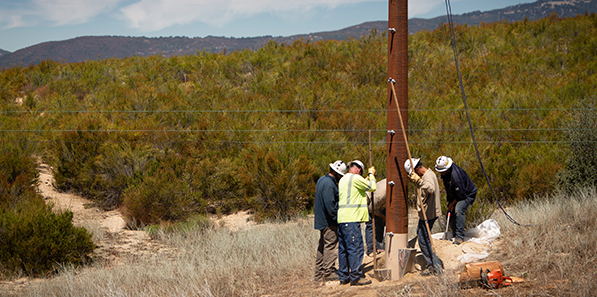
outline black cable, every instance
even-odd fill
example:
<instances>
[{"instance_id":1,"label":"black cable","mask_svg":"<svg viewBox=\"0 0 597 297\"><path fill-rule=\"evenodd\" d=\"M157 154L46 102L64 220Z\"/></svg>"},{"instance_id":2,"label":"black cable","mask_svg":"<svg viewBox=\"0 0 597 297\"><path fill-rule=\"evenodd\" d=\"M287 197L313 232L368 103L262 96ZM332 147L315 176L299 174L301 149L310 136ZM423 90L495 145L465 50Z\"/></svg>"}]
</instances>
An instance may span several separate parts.
<instances>
[{"instance_id":1,"label":"black cable","mask_svg":"<svg viewBox=\"0 0 597 297\"><path fill-rule=\"evenodd\" d=\"M496 201L498 205L505 215L508 220L513 223L520 226L532 226L530 225L523 225L519 223L510 216L505 210L497 198L492 187L481 158L475 137L473 128L471 122L469 111L468 109L465 91L463 85L463 81L460 69L458 57L458 52L456 46L455 34L453 24L451 8L450 0L445 0L447 13L448 23L450 31L451 38L451 42L454 54L455 64L457 71L464 106L470 130L473 144L476 152L477 157L486 180L489 187L492 195Z\"/></svg>"},{"instance_id":2,"label":"black cable","mask_svg":"<svg viewBox=\"0 0 597 297\"><path fill-rule=\"evenodd\" d=\"M309 110L305 109L285 110L227 110L221 109L223 110L1 110L0 113L4 113L8 114L17 113L51 113L64 114L73 113L77 114L90 113L105 113L109 114L114 113L130 113L134 114L153 113L159 114L162 113L224 113L228 114L245 113L290 113L331 112L371 112L382 113L387 112L387 109L343 109ZM505 108L499 109L481 108L469 109L473 111L490 112L515 112L538 111L566 111L593 110L586 108ZM409 112L432 112L439 111L443 112L450 111L452 112L461 111L460 109L447 109L435 108L427 109L415 108L413 109L408 109Z\"/></svg>"}]
</instances>

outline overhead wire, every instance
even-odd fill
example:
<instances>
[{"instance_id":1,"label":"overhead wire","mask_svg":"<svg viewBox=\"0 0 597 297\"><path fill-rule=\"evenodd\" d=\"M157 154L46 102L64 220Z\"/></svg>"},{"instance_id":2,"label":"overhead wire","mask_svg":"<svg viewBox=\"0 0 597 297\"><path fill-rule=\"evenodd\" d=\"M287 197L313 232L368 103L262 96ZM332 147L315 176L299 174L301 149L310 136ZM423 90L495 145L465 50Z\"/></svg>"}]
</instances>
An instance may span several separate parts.
<instances>
[{"instance_id":1,"label":"overhead wire","mask_svg":"<svg viewBox=\"0 0 597 297\"><path fill-rule=\"evenodd\" d=\"M454 55L455 64L457 71L461 93L469 127L473 144L475 149L476 154L482 170L490 190L500 209L501 209L508 220L513 223L520 226L532 226L530 225L523 225L519 223L508 214L499 201L492 187L481 158L475 137L474 130L471 122L470 115L467 103L466 94L464 89L462 76L459 63L458 56L458 51L456 46L456 42L454 29L451 8L450 0L445 0L448 21L449 31L450 29L451 42Z\"/></svg>"},{"instance_id":2,"label":"overhead wire","mask_svg":"<svg viewBox=\"0 0 597 297\"><path fill-rule=\"evenodd\" d=\"M183 133L194 132L202 132L206 133L219 132L245 132L254 133L273 132L277 133L290 132L312 132L316 133L329 132L348 132L361 133L370 130L373 132L386 132L386 130L374 129L184 129L179 129L95 129L0 129L0 132L14 132L35 133L50 132L54 133L71 132L86 132L90 133L97 132L117 132L121 133L130 132L179 132ZM475 128L474 131L495 132L523 132L527 131L536 132L567 131L593 131L597 128L584 128L580 129L568 128L516 128L512 129L506 128ZM464 131L464 129L406 129L407 132L459 132Z\"/></svg>"},{"instance_id":3,"label":"overhead wire","mask_svg":"<svg viewBox=\"0 0 597 297\"><path fill-rule=\"evenodd\" d=\"M223 109L219 110L2 110L0 113L79 113L165 113L271 113L301 113L324 112L387 112L387 109L322 109L324 110L315 109L311 110L307 109L283 110L254 110L250 109L244 110L228 110ZM567 111L588 110L585 108L478 108L476 109L468 109L471 111L494 112L514 112L518 111L522 112L535 111ZM462 109L442 109L438 108L424 109L416 108L407 110L411 112L462 112Z\"/></svg>"}]
</instances>

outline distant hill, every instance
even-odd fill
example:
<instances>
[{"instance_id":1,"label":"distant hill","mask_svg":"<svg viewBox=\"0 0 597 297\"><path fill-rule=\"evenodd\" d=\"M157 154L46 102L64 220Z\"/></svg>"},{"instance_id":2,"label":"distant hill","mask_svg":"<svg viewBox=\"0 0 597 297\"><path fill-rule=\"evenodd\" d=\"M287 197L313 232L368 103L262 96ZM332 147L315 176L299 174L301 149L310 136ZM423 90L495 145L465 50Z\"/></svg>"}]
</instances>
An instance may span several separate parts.
<instances>
[{"instance_id":1,"label":"distant hill","mask_svg":"<svg viewBox=\"0 0 597 297\"><path fill-rule=\"evenodd\" d=\"M476 11L459 15L453 15L453 21L456 23L472 25L478 25L484 22L489 23L505 20L511 22L523 20L525 17L530 20L537 20L555 13L561 18L572 17L586 13L597 13L597 0L540 0L532 3L522 4L484 12ZM412 34L421 30L432 30L438 27L442 23L447 23L447 16L441 16L430 19L423 19L415 18L409 19L409 33Z\"/></svg>"},{"instance_id":2,"label":"distant hill","mask_svg":"<svg viewBox=\"0 0 597 297\"><path fill-rule=\"evenodd\" d=\"M2 57L10 54L12 53L1 49L0 50L0 60L1 58Z\"/></svg>"},{"instance_id":3,"label":"distant hill","mask_svg":"<svg viewBox=\"0 0 597 297\"><path fill-rule=\"evenodd\" d=\"M0 50L0 67L8 68L19 65L27 66L31 64L37 64L44 60L52 60L62 62L79 62L89 60L112 58L122 58L136 56L162 55L167 56L194 54L198 51L218 52L248 49L258 49L271 40L275 40L280 43L291 43L296 40L301 39L316 41L321 40L341 40L352 37L357 38L369 33L373 28L381 32L387 30L387 21L373 21L335 31L321 32L283 37L266 36L245 38L233 38L209 36L204 38L172 37L149 38L143 37L101 36L87 36L61 41L46 42L19 50L12 53ZM570 17L586 13L597 13L597 0L540 0L533 3L517 5L484 12L477 11L460 15L452 15L455 23L474 25L499 21L517 21L525 19L536 20L555 13L560 17ZM422 30L434 30L442 23L447 23L446 15L429 19L412 18L408 20L409 33L413 34Z\"/></svg>"}]
</instances>

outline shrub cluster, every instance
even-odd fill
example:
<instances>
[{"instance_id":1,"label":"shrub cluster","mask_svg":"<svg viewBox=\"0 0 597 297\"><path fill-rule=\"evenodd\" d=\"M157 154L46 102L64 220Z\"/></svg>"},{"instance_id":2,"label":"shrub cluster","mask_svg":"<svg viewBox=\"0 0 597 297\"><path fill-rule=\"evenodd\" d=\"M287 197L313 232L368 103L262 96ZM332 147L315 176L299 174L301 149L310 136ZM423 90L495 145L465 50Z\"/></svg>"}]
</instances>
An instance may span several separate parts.
<instances>
[{"instance_id":1,"label":"shrub cluster","mask_svg":"<svg viewBox=\"0 0 597 297\"><path fill-rule=\"evenodd\" d=\"M27 204L23 210L16 212L3 210L0 216L0 225L3 229L0 233L0 274L9 275L22 273L26 275L43 275L56 270L56 265L65 264L71 264L78 265L87 263L91 260L90 256L95 247L90 235L83 227L73 227L72 222L72 212L64 212L60 214L53 213L50 208L46 206L43 201Z\"/></svg>"},{"instance_id":2,"label":"shrub cluster","mask_svg":"<svg viewBox=\"0 0 597 297\"><path fill-rule=\"evenodd\" d=\"M20 147L10 146L11 142L7 142L0 147L0 276L8 276L21 274L30 275L41 275L53 271L56 265L68 263L78 265L86 262L94 248L91 236L84 228L77 228L72 225L72 212L64 212L56 215L35 190L38 175L35 160L27 154L32 152L28 150L23 151Z\"/></svg>"},{"instance_id":3,"label":"shrub cluster","mask_svg":"<svg viewBox=\"0 0 597 297\"><path fill-rule=\"evenodd\" d=\"M593 96L579 103L579 107L570 116L569 120L564 123L566 134L566 138L570 143L570 152L567 156L565 170L560 171L558 176L559 180L558 187L566 193L570 194L578 188L593 188L597 187L597 171L594 170L597 168L597 119L595 116L597 108L597 96Z\"/></svg>"},{"instance_id":4,"label":"shrub cluster","mask_svg":"<svg viewBox=\"0 0 597 297\"><path fill-rule=\"evenodd\" d=\"M291 156L286 152L279 153L257 148L246 153L245 158L246 167L242 175L244 179L245 188L250 196L254 197L255 215L255 221L272 220L278 220L285 221L300 214L300 212L307 210L308 206L313 204L312 187L312 182L315 176L315 170L305 156Z\"/></svg>"}]
</instances>

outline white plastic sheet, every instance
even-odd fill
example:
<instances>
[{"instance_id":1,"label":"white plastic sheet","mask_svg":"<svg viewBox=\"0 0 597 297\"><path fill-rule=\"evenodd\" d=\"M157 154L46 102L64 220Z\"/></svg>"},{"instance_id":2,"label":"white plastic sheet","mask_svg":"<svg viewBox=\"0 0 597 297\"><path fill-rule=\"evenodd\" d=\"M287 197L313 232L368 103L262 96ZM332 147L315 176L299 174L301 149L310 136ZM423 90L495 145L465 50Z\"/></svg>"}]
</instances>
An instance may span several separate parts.
<instances>
[{"instance_id":1,"label":"white plastic sheet","mask_svg":"<svg viewBox=\"0 0 597 297\"><path fill-rule=\"evenodd\" d=\"M496 220L490 219L485 221L476 227L469 230L465 232L465 241L469 241L474 242L481 244L489 244L495 240L501 234L499 225Z\"/></svg>"},{"instance_id":2,"label":"white plastic sheet","mask_svg":"<svg viewBox=\"0 0 597 297\"><path fill-rule=\"evenodd\" d=\"M469 230L465 232L465 236L464 241L468 241L475 242L481 244L489 244L497 238L500 234L500 228L496 220L490 219L485 221L476 227ZM444 238L444 232L432 234L432 238L439 240ZM450 230L448 233L448 238L452 238L452 233Z\"/></svg>"},{"instance_id":3,"label":"white plastic sheet","mask_svg":"<svg viewBox=\"0 0 597 297\"><path fill-rule=\"evenodd\" d=\"M499 237L500 233L500 228L497 221L490 219L485 221L476 227L469 230L465 232L464 242L474 242L483 245L487 245L488 247L485 251L477 253L466 253L458 257L457 260L461 262L467 263L474 262L489 256L488 249L489 251L489 246L495 239ZM444 233L437 233L432 235L432 238L439 240L444 238ZM452 236L451 232L448 232L448 238L451 238Z\"/></svg>"}]
</instances>

